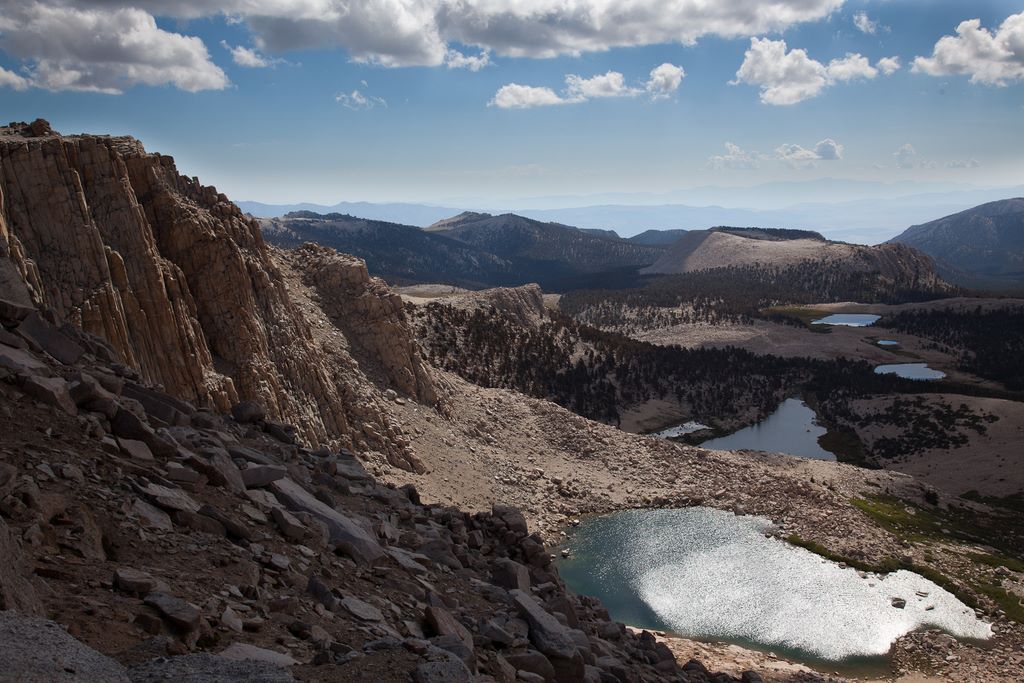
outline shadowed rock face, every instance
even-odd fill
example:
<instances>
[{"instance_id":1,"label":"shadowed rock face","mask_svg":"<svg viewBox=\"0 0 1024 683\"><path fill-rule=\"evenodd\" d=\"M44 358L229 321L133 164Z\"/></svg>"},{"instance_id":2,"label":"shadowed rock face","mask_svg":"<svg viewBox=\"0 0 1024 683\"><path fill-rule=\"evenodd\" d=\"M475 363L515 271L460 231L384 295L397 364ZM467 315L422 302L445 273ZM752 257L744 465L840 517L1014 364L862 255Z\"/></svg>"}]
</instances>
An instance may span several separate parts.
<instances>
[{"instance_id":1,"label":"shadowed rock face","mask_svg":"<svg viewBox=\"0 0 1024 683\"><path fill-rule=\"evenodd\" d=\"M970 286L1004 288L1019 288L1024 281L1024 198L1013 198L986 204L924 224L912 226L891 241L912 246L928 254L936 260L943 275L952 281Z\"/></svg>"},{"instance_id":2,"label":"shadowed rock face","mask_svg":"<svg viewBox=\"0 0 1024 683\"><path fill-rule=\"evenodd\" d=\"M176 396L223 411L239 400L253 400L266 408L267 417L296 424L308 444L361 445L386 452L392 461L414 468L413 458L393 432L379 394L386 382L410 398L433 405L437 398L433 382L414 345L400 303L382 283L371 280L363 264L323 250L316 260L333 309L328 317L363 316L369 324L348 326L361 332L350 346L357 358L327 354L306 312L293 301L272 250L264 243L257 224L213 188L179 174L171 157L147 153L136 139L101 136L60 136L47 128L17 125L0 129L0 281L7 299L33 302L109 341L124 363L137 369L145 381L160 384ZM359 367L365 356L386 370L369 380Z\"/></svg>"}]
</instances>

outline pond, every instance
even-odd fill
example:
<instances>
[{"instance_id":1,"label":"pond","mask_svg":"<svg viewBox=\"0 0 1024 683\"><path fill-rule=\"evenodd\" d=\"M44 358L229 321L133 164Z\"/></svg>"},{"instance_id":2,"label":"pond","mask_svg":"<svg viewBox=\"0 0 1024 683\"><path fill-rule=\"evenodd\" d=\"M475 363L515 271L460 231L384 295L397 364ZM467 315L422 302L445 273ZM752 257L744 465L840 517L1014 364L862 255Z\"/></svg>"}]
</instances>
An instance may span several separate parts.
<instances>
[{"instance_id":1,"label":"pond","mask_svg":"<svg viewBox=\"0 0 1024 683\"><path fill-rule=\"evenodd\" d=\"M677 438L692 433L708 429L711 427L695 421L689 421L682 424L660 431L649 434L651 436L668 439Z\"/></svg>"},{"instance_id":2,"label":"pond","mask_svg":"<svg viewBox=\"0 0 1024 683\"><path fill-rule=\"evenodd\" d=\"M900 346L900 342L893 340L878 340L876 343L878 346L891 348Z\"/></svg>"},{"instance_id":3,"label":"pond","mask_svg":"<svg viewBox=\"0 0 1024 683\"><path fill-rule=\"evenodd\" d=\"M944 378L947 375L941 371L929 368L926 363L904 363L900 364L889 364L876 366L873 371L877 374L894 374L907 379L920 380L935 380Z\"/></svg>"},{"instance_id":4,"label":"pond","mask_svg":"<svg viewBox=\"0 0 1024 683\"><path fill-rule=\"evenodd\" d=\"M871 326L881 318L881 316L872 314L841 314L832 314L820 319L812 321L812 325L825 325L855 327L864 327Z\"/></svg>"},{"instance_id":5,"label":"pond","mask_svg":"<svg viewBox=\"0 0 1024 683\"><path fill-rule=\"evenodd\" d=\"M799 399L789 398L782 402L776 411L760 422L723 437L711 439L700 444L702 447L720 450L749 450L784 453L809 458L827 460L836 460L836 456L819 445L818 438L826 433L826 429L817 423L815 412Z\"/></svg>"},{"instance_id":6,"label":"pond","mask_svg":"<svg viewBox=\"0 0 1024 683\"><path fill-rule=\"evenodd\" d=\"M567 546L571 554L559 563L560 574L574 592L599 597L614 619L642 628L670 631L685 637L727 641L772 651L806 661L879 666L896 638L922 627L938 627L957 637L983 639L991 636L991 626L977 619L973 611L947 591L919 575L903 570L886 575L862 574L766 534L773 525L761 517L742 517L705 507L670 510L634 510L588 519L571 533ZM894 600L906 600L903 608L894 607Z\"/></svg>"}]
</instances>

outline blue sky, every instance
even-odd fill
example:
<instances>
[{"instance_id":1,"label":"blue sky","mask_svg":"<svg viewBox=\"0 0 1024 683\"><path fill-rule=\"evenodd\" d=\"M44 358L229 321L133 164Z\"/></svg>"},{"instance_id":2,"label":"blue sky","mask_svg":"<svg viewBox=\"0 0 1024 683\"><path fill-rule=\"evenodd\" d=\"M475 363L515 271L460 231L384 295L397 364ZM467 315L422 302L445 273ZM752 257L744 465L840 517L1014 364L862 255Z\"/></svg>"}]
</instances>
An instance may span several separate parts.
<instances>
[{"instance_id":1,"label":"blue sky","mask_svg":"<svg viewBox=\"0 0 1024 683\"><path fill-rule=\"evenodd\" d=\"M608 0L577 0L581 26L549 19L565 2L399 0L359 3L361 15L338 17L336 0L137 0L0 1L0 116L6 121L46 117L61 132L105 132L136 135L152 150L176 156L180 169L236 198L270 202L359 200L499 203L530 196L644 192L659 193L701 185L743 186L778 180L844 179L959 183L986 186L1016 185L1024 178L1024 4L1017 2L775 0L772 14L759 14L752 0L721 0L718 17L695 16L696 0L633 3L652 10L608 20ZM451 49L470 58L487 55L483 68L452 56Z\"/></svg>"}]
</instances>

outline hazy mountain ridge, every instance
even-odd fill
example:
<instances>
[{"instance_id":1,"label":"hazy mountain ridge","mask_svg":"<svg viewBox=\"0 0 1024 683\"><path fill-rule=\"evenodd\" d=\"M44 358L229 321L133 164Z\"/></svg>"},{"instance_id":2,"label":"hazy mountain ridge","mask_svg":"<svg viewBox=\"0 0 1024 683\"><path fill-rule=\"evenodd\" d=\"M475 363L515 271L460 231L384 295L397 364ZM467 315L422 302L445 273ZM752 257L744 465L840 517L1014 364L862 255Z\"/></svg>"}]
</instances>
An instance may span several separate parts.
<instances>
[{"instance_id":1,"label":"hazy mountain ridge","mask_svg":"<svg viewBox=\"0 0 1024 683\"><path fill-rule=\"evenodd\" d=\"M910 245L930 255L936 262L940 272L948 279L967 286L1005 288L1024 286L1024 198L1019 197L989 203L926 223L911 227L889 242Z\"/></svg>"},{"instance_id":2,"label":"hazy mountain ridge","mask_svg":"<svg viewBox=\"0 0 1024 683\"><path fill-rule=\"evenodd\" d=\"M597 235L558 223L546 223L513 214L493 215L468 212L426 228L430 233L443 235L491 252L505 258L519 258L569 264L578 272L596 272L624 267L650 265L661 255L661 248L636 244L604 234Z\"/></svg>"},{"instance_id":3,"label":"hazy mountain ridge","mask_svg":"<svg viewBox=\"0 0 1024 683\"><path fill-rule=\"evenodd\" d=\"M310 212L294 212L280 218L259 219L264 238L270 243L283 248L294 248L306 242L312 242L363 258L371 272L398 282L443 282L472 287L506 282L514 278L518 266L512 262L442 235L430 233L416 227L334 213L323 215Z\"/></svg>"},{"instance_id":4,"label":"hazy mountain ridge","mask_svg":"<svg viewBox=\"0 0 1024 683\"><path fill-rule=\"evenodd\" d=\"M446 283L471 288L520 285L537 282L549 289L558 289L598 273L631 270L654 262L663 248L638 245L605 235L595 235L567 226L544 224L517 216L496 217L485 214L466 212L441 221L428 229L360 218L348 215L297 212L278 218L258 219L265 239L274 245L290 249L306 242L313 242L364 258L370 271L397 283Z\"/></svg>"},{"instance_id":5,"label":"hazy mountain ridge","mask_svg":"<svg viewBox=\"0 0 1024 683\"><path fill-rule=\"evenodd\" d=\"M917 224L1006 197L1024 195L1024 187L981 188L949 183L885 183L825 179L818 181L769 183L750 187L706 187L668 193L609 193L598 195L536 198L483 205L476 200L446 202L448 206L414 203L341 202L335 205L303 204L265 204L257 202L237 202L243 210L259 217L274 217L298 210L347 213L371 219L424 227L469 208L494 214L510 212L529 218L576 226L583 230L611 230L627 238L652 230L662 231L704 229L716 225L751 225L818 230L832 238L874 245L894 237L904 226Z\"/></svg>"}]
</instances>

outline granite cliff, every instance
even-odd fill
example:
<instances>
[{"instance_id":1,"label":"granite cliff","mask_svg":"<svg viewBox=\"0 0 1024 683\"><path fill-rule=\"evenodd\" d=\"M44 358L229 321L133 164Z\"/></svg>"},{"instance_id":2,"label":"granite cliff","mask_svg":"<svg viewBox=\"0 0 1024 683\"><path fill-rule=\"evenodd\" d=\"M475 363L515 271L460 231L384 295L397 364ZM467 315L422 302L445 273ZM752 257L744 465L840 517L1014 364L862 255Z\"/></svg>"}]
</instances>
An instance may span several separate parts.
<instances>
[{"instance_id":1,"label":"granite cliff","mask_svg":"<svg viewBox=\"0 0 1024 683\"><path fill-rule=\"evenodd\" d=\"M243 399L263 405L270 417L295 425L306 443L376 449L407 469L423 468L390 421L383 392L392 387L410 399L434 406L438 399L429 369L424 365L408 331L400 299L368 274L363 262L327 251L305 252L318 276L311 278L329 309L332 330L313 326L309 310L299 306L287 289L277 253L264 243L258 225L215 189L179 174L171 157L146 152L139 141L125 137L56 134L45 121L0 128L0 271L9 295L51 311L58 322L75 325L109 342L119 360L177 397L223 411Z\"/></svg>"}]
</instances>

